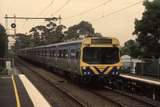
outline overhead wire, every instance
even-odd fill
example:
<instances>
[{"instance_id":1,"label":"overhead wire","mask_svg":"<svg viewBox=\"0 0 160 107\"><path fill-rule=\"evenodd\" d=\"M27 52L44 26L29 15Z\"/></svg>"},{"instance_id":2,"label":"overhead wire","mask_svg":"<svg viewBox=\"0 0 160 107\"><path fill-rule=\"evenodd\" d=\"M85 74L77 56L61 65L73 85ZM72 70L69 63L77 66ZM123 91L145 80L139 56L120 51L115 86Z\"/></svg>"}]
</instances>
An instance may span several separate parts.
<instances>
[{"instance_id":1,"label":"overhead wire","mask_svg":"<svg viewBox=\"0 0 160 107\"><path fill-rule=\"evenodd\" d=\"M95 19L91 20L92 22L97 21L105 17L107 17L120 12L132 7L133 7L143 2L144 1L139 1L137 2L125 7L115 11L101 16Z\"/></svg>"},{"instance_id":2,"label":"overhead wire","mask_svg":"<svg viewBox=\"0 0 160 107\"><path fill-rule=\"evenodd\" d=\"M26 25L26 24L28 20L24 20L23 25L23 29L25 29Z\"/></svg>"},{"instance_id":3,"label":"overhead wire","mask_svg":"<svg viewBox=\"0 0 160 107\"><path fill-rule=\"evenodd\" d=\"M52 7L52 5L55 1L56 0L52 0L40 13L37 15L39 16L45 12L51 5Z\"/></svg>"},{"instance_id":4,"label":"overhead wire","mask_svg":"<svg viewBox=\"0 0 160 107\"><path fill-rule=\"evenodd\" d=\"M56 14L62 10L71 0L67 0L61 7L54 12L54 15L55 13ZM52 17L53 15L53 14L51 15Z\"/></svg>"},{"instance_id":5,"label":"overhead wire","mask_svg":"<svg viewBox=\"0 0 160 107\"><path fill-rule=\"evenodd\" d=\"M102 8L102 15L106 14L105 13L105 8L107 3L106 2Z\"/></svg>"},{"instance_id":6,"label":"overhead wire","mask_svg":"<svg viewBox=\"0 0 160 107\"><path fill-rule=\"evenodd\" d=\"M108 1L104 0L106 1L98 5L96 5L96 6L83 11L75 15L69 16L62 19L69 19L83 15L88 13L96 9L106 5L108 3L112 1L113 0L106 0Z\"/></svg>"}]
</instances>

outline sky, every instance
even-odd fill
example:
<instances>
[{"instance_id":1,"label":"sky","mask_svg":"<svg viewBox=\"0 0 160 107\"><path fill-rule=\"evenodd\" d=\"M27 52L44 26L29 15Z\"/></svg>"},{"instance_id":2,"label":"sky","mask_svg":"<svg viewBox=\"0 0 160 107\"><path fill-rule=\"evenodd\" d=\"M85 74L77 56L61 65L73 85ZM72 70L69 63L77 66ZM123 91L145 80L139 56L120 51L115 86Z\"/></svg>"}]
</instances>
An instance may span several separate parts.
<instances>
[{"instance_id":1,"label":"sky","mask_svg":"<svg viewBox=\"0 0 160 107\"><path fill-rule=\"evenodd\" d=\"M5 27L5 21L4 17L6 13L8 16L12 16L15 14L18 18L18 16L35 17L58 17L60 14L62 18L62 24L68 26L66 27L72 26L79 23L81 20L87 21L91 23L95 29L95 31L100 33L104 36L109 37L115 37L119 39L122 46L127 40L131 39L135 39L136 37L137 36L131 34L134 30L134 22L135 18L140 19L141 19L143 13L145 9L143 5L141 4L143 4L142 0L0 0L0 23L4 25ZM17 27L17 32L20 33L28 33L32 26L41 25L45 24L44 20L16 20ZM12 20L8 20L8 28L11 29L9 25L15 21ZM8 30L8 33L12 34L14 30ZM132 5L138 2L141 2L137 4L131 7L131 5ZM116 12L120 10L124 10L119 12ZM98 5L99 7L95 9ZM126 8L126 7L130 7L131 8ZM84 13L86 14L82 14L82 12Z\"/></svg>"}]
</instances>

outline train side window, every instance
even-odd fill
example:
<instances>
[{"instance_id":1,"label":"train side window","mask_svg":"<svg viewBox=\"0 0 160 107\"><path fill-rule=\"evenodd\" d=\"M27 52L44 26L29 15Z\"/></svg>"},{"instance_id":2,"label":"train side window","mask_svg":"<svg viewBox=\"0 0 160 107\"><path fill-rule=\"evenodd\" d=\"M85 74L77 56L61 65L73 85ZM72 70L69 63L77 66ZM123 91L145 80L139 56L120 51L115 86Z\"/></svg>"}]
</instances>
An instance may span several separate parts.
<instances>
[{"instance_id":1,"label":"train side window","mask_svg":"<svg viewBox=\"0 0 160 107\"><path fill-rule=\"evenodd\" d=\"M36 56L36 50L34 50L34 56Z\"/></svg>"},{"instance_id":2,"label":"train side window","mask_svg":"<svg viewBox=\"0 0 160 107\"><path fill-rule=\"evenodd\" d=\"M52 52L50 48L48 51L49 57L53 56L52 55Z\"/></svg>"},{"instance_id":3,"label":"train side window","mask_svg":"<svg viewBox=\"0 0 160 107\"><path fill-rule=\"evenodd\" d=\"M71 53L70 56L71 54L71 59L74 59L75 57L75 49L71 49Z\"/></svg>"},{"instance_id":4,"label":"train side window","mask_svg":"<svg viewBox=\"0 0 160 107\"><path fill-rule=\"evenodd\" d=\"M48 49L47 52L47 56L50 57L50 49Z\"/></svg>"},{"instance_id":5,"label":"train side window","mask_svg":"<svg viewBox=\"0 0 160 107\"><path fill-rule=\"evenodd\" d=\"M59 58L61 58L61 50L59 50Z\"/></svg>"},{"instance_id":6,"label":"train side window","mask_svg":"<svg viewBox=\"0 0 160 107\"><path fill-rule=\"evenodd\" d=\"M47 56L47 50L45 50L45 52L44 56Z\"/></svg>"},{"instance_id":7,"label":"train side window","mask_svg":"<svg viewBox=\"0 0 160 107\"><path fill-rule=\"evenodd\" d=\"M46 49L45 54L45 56L49 57L48 56L48 49Z\"/></svg>"},{"instance_id":8,"label":"train side window","mask_svg":"<svg viewBox=\"0 0 160 107\"><path fill-rule=\"evenodd\" d=\"M68 58L68 50L65 50L65 58Z\"/></svg>"},{"instance_id":9,"label":"train side window","mask_svg":"<svg viewBox=\"0 0 160 107\"><path fill-rule=\"evenodd\" d=\"M45 56L45 50L43 48L42 52L42 56Z\"/></svg>"},{"instance_id":10,"label":"train side window","mask_svg":"<svg viewBox=\"0 0 160 107\"><path fill-rule=\"evenodd\" d=\"M50 57L54 57L54 50L50 50Z\"/></svg>"},{"instance_id":11,"label":"train side window","mask_svg":"<svg viewBox=\"0 0 160 107\"><path fill-rule=\"evenodd\" d=\"M45 56L49 57L48 56L48 49L46 49L45 52Z\"/></svg>"},{"instance_id":12,"label":"train side window","mask_svg":"<svg viewBox=\"0 0 160 107\"><path fill-rule=\"evenodd\" d=\"M57 57L57 55L55 51L54 53L54 57Z\"/></svg>"},{"instance_id":13,"label":"train side window","mask_svg":"<svg viewBox=\"0 0 160 107\"><path fill-rule=\"evenodd\" d=\"M63 53L63 58L66 58L66 50L64 48Z\"/></svg>"},{"instance_id":14,"label":"train side window","mask_svg":"<svg viewBox=\"0 0 160 107\"><path fill-rule=\"evenodd\" d=\"M42 56L44 56L44 50L42 48Z\"/></svg>"},{"instance_id":15,"label":"train side window","mask_svg":"<svg viewBox=\"0 0 160 107\"><path fill-rule=\"evenodd\" d=\"M58 59L60 56L60 50L58 50L56 56Z\"/></svg>"},{"instance_id":16,"label":"train side window","mask_svg":"<svg viewBox=\"0 0 160 107\"><path fill-rule=\"evenodd\" d=\"M76 51L76 59L79 59L80 57L80 52L78 51Z\"/></svg>"},{"instance_id":17,"label":"train side window","mask_svg":"<svg viewBox=\"0 0 160 107\"><path fill-rule=\"evenodd\" d=\"M37 51L37 56L41 55L40 54L39 48Z\"/></svg>"},{"instance_id":18,"label":"train side window","mask_svg":"<svg viewBox=\"0 0 160 107\"><path fill-rule=\"evenodd\" d=\"M60 58L63 58L64 51L62 50L60 50Z\"/></svg>"},{"instance_id":19,"label":"train side window","mask_svg":"<svg viewBox=\"0 0 160 107\"><path fill-rule=\"evenodd\" d=\"M47 52L48 51L44 50L44 56L47 56Z\"/></svg>"}]
</instances>

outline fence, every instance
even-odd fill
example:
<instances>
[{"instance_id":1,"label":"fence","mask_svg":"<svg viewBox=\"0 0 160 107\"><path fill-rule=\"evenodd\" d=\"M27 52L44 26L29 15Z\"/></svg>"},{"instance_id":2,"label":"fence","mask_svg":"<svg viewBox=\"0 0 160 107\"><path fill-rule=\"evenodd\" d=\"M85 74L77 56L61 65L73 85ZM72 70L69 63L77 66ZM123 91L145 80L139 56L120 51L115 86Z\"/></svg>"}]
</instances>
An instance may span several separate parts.
<instances>
[{"instance_id":1,"label":"fence","mask_svg":"<svg viewBox=\"0 0 160 107\"><path fill-rule=\"evenodd\" d=\"M152 60L154 59L147 60L149 59L145 60L143 60L145 61L141 63L137 63L135 69L137 75L149 76L159 78L160 80L160 65L159 60L154 60L156 59Z\"/></svg>"},{"instance_id":2,"label":"fence","mask_svg":"<svg viewBox=\"0 0 160 107\"><path fill-rule=\"evenodd\" d=\"M12 67L13 67L14 62L13 58L0 58L0 72L2 72L6 69L10 70L11 68Z\"/></svg>"},{"instance_id":3,"label":"fence","mask_svg":"<svg viewBox=\"0 0 160 107\"><path fill-rule=\"evenodd\" d=\"M128 73L130 73L143 76L148 76L158 78L160 79L160 60L154 59L141 59L141 61L139 60L140 61L136 61L132 59L133 60L131 60L128 62L122 62L124 63L123 72Z\"/></svg>"}]
</instances>

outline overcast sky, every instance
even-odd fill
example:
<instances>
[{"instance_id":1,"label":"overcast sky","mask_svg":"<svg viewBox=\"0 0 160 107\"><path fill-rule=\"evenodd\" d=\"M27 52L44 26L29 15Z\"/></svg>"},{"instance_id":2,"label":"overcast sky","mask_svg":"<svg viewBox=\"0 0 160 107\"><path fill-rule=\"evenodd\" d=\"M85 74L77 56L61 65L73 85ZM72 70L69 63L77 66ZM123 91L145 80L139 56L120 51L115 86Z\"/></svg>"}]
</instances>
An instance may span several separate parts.
<instances>
[{"instance_id":1,"label":"overcast sky","mask_svg":"<svg viewBox=\"0 0 160 107\"><path fill-rule=\"evenodd\" d=\"M54 16L56 17L61 14L62 18L62 24L66 25L68 27L78 23L82 20L88 21L92 24L96 31L96 32L100 32L103 36L117 37L120 41L122 45L126 41L130 39L134 39L136 37L131 34L134 30L134 22L135 18L136 18L140 19L144 10L144 5L143 7L142 2L134 6L120 12L107 16L106 15L114 12L121 9L143 0L0 0L0 24L1 22L4 26L5 25L5 21L3 17L7 14L9 15L7 16L12 16L16 13L16 16L22 16L43 17L47 17ZM17 32L21 32L23 33L28 32L31 27L34 26L44 24L44 20L38 21L40 20L17 20ZM106 1L107 1L105 5L100 6L100 7L95 9L91 9L105 2ZM67 5L59 11L57 10L60 8L67 2L68 1ZM87 10L91 10L85 14L79 15L82 11L83 12ZM46 9L44 8L51 3L51 1L54 1L50 7ZM10 24L14 21L10 19L9 24ZM75 16L74 17L68 18L66 18L71 16ZM102 18L99 18L101 16L105 16ZM12 33L12 30L8 32ZM99 19L95 21L98 18Z\"/></svg>"}]
</instances>

